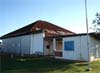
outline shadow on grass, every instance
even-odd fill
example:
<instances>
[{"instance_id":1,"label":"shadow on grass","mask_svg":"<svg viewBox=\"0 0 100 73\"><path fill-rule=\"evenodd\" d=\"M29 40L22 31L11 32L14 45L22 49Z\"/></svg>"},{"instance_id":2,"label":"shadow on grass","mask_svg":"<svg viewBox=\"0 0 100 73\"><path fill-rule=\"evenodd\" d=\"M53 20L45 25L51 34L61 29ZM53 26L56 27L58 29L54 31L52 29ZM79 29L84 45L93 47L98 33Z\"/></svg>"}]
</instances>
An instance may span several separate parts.
<instances>
[{"instance_id":1,"label":"shadow on grass","mask_svg":"<svg viewBox=\"0 0 100 73\"><path fill-rule=\"evenodd\" d=\"M14 73L12 72L16 73L14 72L18 73L16 72L21 73L23 72L26 73L28 72L29 73L33 72L31 73L36 72L34 73L39 72L43 73L50 72L62 72L67 70L75 66L71 66L74 65L74 64L78 66L84 65L83 66L86 64L76 64L76 62L74 61L60 60L48 57L16 57L12 58L9 56L1 56L1 71L5 73L7 72L8 73ZM19 59L26 59L21 61L22 60Z\"/></svg>"}]
</instances>

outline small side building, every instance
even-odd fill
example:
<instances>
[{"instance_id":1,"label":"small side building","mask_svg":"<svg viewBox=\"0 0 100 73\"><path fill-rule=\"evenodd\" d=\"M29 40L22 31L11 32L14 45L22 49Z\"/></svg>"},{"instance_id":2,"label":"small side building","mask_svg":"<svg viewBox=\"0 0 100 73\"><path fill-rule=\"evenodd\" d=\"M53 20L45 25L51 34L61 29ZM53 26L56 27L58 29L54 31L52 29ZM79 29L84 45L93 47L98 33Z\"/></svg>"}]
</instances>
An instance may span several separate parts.
<instances>
[{"instance_id":1,"label":"small side building","mask_svg":"<svg viewBox=\"0 0 100 73\"><path fill-rule=\"evenodd\" d=\"M87 42L87 34L85 33L81 34L77 34L69 35L60 36L50 37L47 38L52 38L54 40L54 44L52 45L54 45L55 55L56 58L63 59L76 60L85 61L89 61L87 60L93 61L99 59L100 59L100 33L89 33L88 39L89 43L88 42L89 47L89 51L88 49Z\"/></svg>"},{"instance_id":2,"label":"small side building","mask_svg":"<svg viewBox=\"0 0 100 73\"><path fill-rule=\"evenodd\" d=\"M88 37L88 42L89 40L88 46L89 44L89 49L88 51L87 40L87 34L79 34L66 37L63 38L63 49L64 47L63 54L63 58L66 59L80 60L84 61L88 61L90 58L90 61L97 60L95 59L100 59L100 33L96 34L94 33L90 33Z\"/></svg>"}]
</instances>

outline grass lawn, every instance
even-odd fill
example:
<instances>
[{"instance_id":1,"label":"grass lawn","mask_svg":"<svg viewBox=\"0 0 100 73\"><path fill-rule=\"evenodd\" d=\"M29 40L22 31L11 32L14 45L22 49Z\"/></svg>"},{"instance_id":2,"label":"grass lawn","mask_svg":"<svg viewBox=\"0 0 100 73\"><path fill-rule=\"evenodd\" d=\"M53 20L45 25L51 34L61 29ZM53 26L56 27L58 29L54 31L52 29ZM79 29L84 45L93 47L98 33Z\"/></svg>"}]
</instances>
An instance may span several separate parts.
<instances>
[{"instance_id":1,"label":"grass lawn","mask_svg":"<svg viewBox=\"0 0 100 73\"><path fill-rule=\"evenodd\" d=\"M37 57L39 58L35 57L17 57L11 58L8 56L1 56L0 61L0 69L1 73L88 73L90 72L86 71L87 67L87 63L85 62L74 62L65 60L61 60L45 57ZM96 62L92 62L91 65L92 70L91 73L100 73L100 61L94 61ZM21 62L20 59L22 58L23 58Z\"/></svg>"}]
</instances>

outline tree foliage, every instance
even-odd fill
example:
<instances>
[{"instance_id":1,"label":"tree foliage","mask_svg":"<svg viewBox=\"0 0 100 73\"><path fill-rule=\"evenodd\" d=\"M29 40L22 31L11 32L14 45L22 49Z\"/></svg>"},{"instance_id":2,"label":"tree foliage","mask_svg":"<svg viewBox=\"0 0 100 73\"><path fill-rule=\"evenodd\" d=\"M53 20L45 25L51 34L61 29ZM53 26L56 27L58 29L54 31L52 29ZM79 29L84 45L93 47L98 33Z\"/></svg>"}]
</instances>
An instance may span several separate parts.
<instances>
[{"instance_id":1,"label":"tree foliage","mask_svg":"<svg viewBox=\"0 0 100 73\"><path fill-rule=\"evenodd\" d=\"M98 13L96 13L96 17L93 21L93 25L94 23L93 27L95 32L100 32L100 14Z\"/></svg>"}]
</instances>

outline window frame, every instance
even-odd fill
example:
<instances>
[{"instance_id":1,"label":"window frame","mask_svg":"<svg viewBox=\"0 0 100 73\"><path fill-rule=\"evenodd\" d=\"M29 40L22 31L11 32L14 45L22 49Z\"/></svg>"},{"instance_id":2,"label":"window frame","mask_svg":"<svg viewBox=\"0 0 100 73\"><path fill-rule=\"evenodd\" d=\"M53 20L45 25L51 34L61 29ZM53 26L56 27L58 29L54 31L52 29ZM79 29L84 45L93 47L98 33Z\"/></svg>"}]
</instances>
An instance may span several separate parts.
<instances>
[{"instance_id":1,"label":"window frame","mask_svg":"<svg viewBox=\"0 0 100 73\"><path fill-rule=\"evenodd\" d=\"M75 49L75 42L73 41L64 41L64 51L74 51Z\"/></svg>"}]
</instances>

